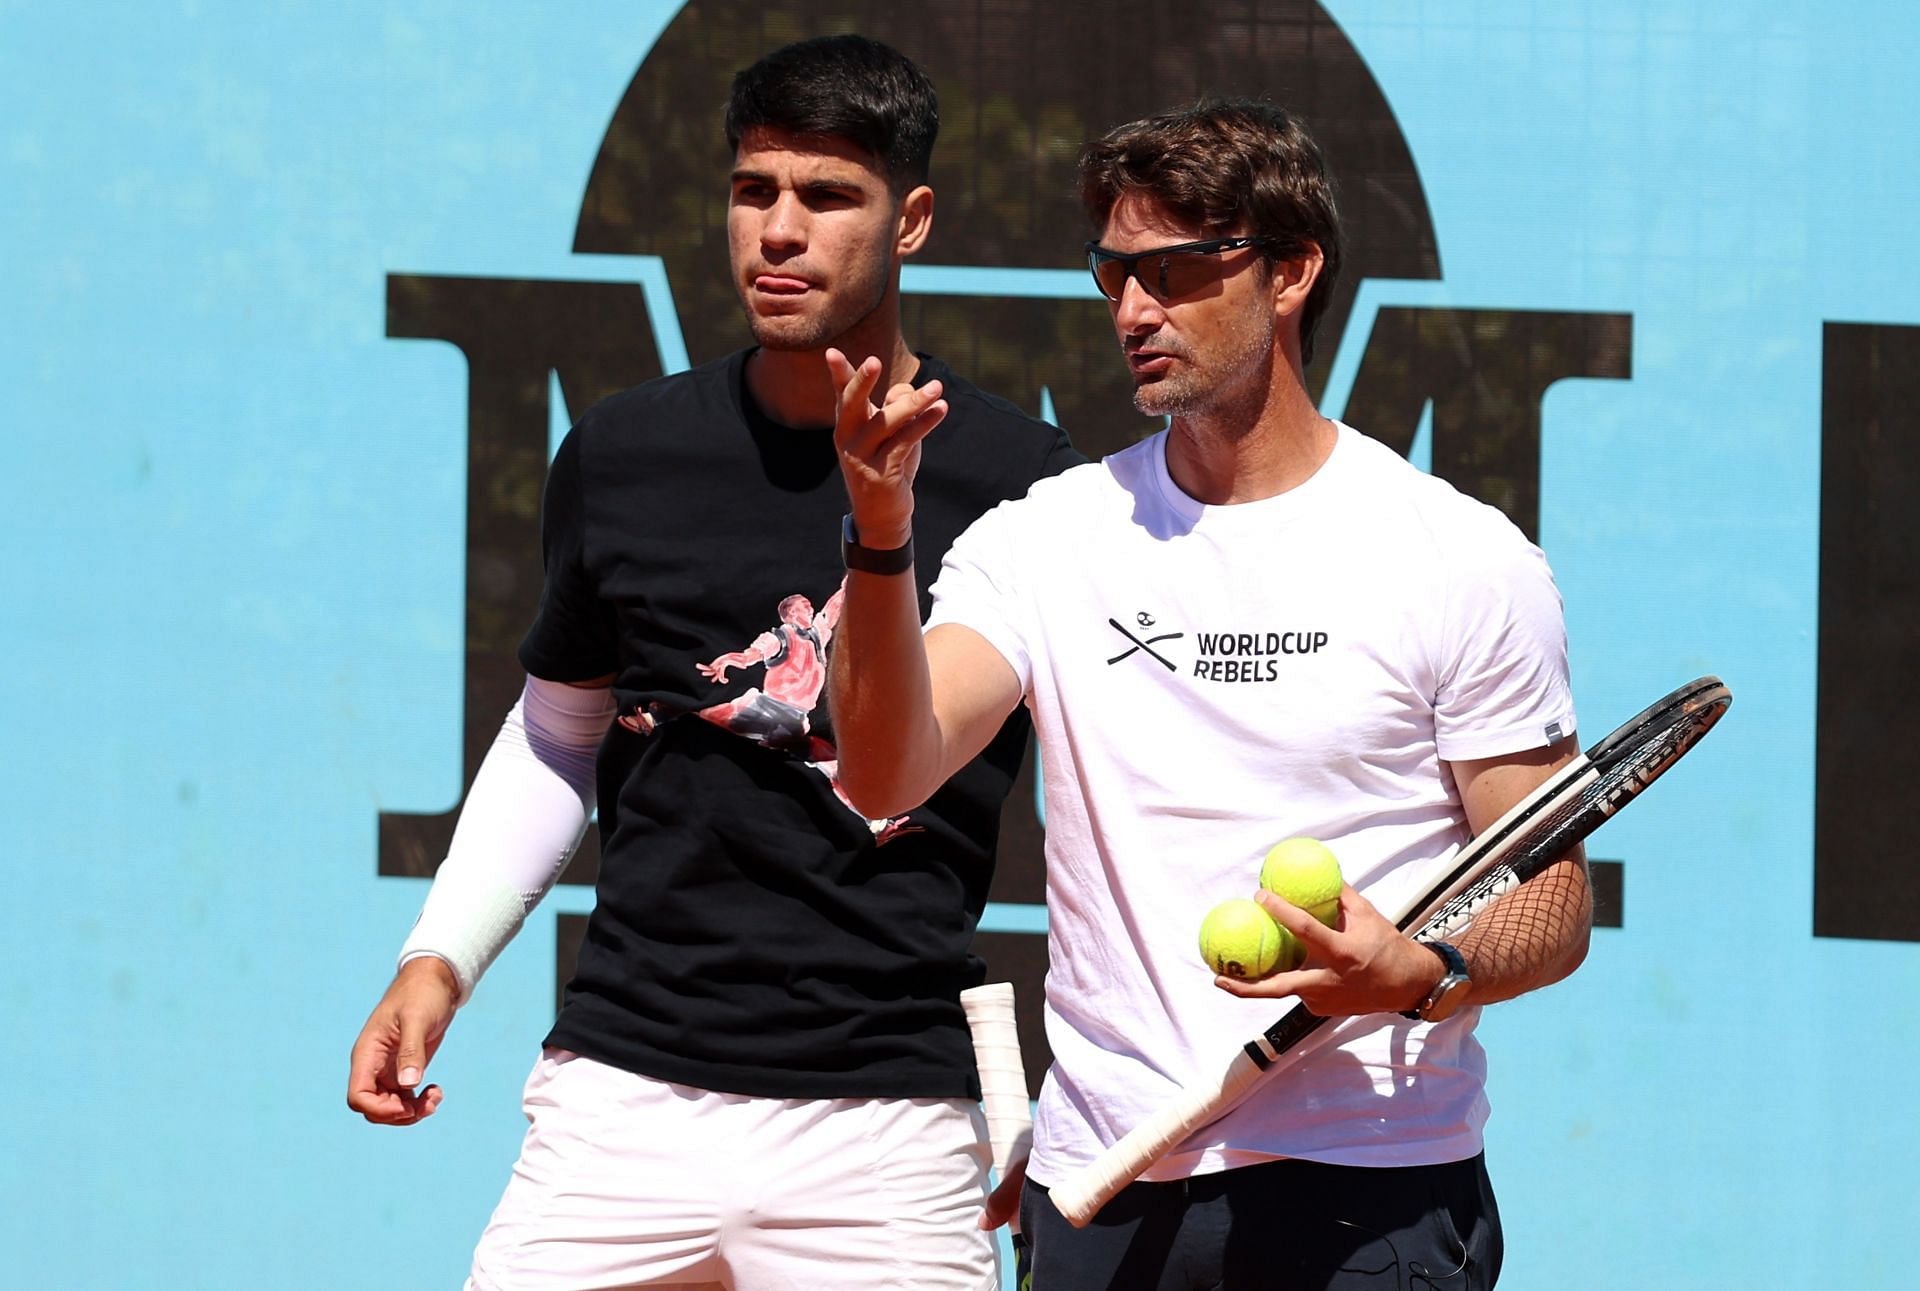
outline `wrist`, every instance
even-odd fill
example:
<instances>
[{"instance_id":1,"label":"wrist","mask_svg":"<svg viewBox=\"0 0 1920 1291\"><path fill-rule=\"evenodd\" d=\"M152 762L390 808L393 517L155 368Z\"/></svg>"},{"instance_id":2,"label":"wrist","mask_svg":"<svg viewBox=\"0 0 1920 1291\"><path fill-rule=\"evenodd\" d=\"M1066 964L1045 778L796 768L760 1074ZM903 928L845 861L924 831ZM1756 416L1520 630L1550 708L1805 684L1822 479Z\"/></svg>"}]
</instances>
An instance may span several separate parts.
<instances>
[{"instance_id":1,"label":"wrist","mask_svg":"<svg viewBox=\"0 0 1920 1291\"><path fill-rule=\"evenodd\" d=\"M456 1001L461 997L461 987L457 973L449 961L435 952L421 951L413 954L402 962L396 974L396 979L414 980L424 978L439 981Z\"/></svg>"},{"instance_id":2,"label":"wrist","mask_svg":"<svg viewBox=\"0 0 1920 1291\"><path fill-rule=\"evenodd\" d=\"M1465 959L1455 947L1446 942L1417 940L1415 944L1429 951L1437 971L1429 978L1426 992L1413 1006L1403 1011L1403 1016L1416 1020L1431 1022L1443 1021L1466 1006L1472 989L1472 983Z\"/></svg>"},{"instance_id":3,"label":"wrist","mask_svg":"<svg viewBox=\"0 0 1920 1291\"><path fill-rule=\"evenodd\" d=\"M870 520L862 519L848 513L842 527L851 526L854 536L860 545L876 551L894 550L912 541L913 531L911 512L904 516L885 520L877 517Z\"/></svg>"},{"instance_id":4,"label":"wrist","mask_svg":"<svg viewBox=\"0 0 1920 1291\"><path fill-rule=\"evenodd\" d=\"M842 560L848 569L880 574L903 573L914 567L911 516L891 524L883 524L870 528L860 523L849 513L842 518Z\"/></svg>"}]
</instances>

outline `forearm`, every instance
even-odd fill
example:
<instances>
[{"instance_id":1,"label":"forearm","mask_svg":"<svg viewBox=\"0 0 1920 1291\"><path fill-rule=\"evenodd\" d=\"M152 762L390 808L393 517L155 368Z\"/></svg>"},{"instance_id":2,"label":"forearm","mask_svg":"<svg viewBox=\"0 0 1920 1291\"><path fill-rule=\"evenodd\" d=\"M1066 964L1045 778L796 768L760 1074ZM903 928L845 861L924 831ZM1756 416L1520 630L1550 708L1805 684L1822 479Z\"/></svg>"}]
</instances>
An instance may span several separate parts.
<instances>
[{"instance_id":1,"label":"forearm","mask_svg":"<svg viewBox=\"0 0 1920 1291\"><path fill-rule=\"evenodd\" d=\"M1583 853L1578 851L1507 893L1476 918L1464 933L1451 940L1466 961L1473 982L1469 1003L1486 1004L1510 999L1557 982L1575 971L1586 955L1592 918L1592 895Z\"/></svg>"},{"instance_id":2,"label":"forearm","mask_svg":"<svg viewBox=\"0 0 1920 1291\"><path fill-rule=\"evenodd\" d=\"M613 713L611 694L606 688L582 689L530 679L521 701L510 712L470 788L451 843L415 925L401 951L401 963L429 954L447 962L459 984L459 1001L464 1003L494 958L516 934L527 912L546 894L577 847L594 809L594 754Z\"/></svg>"},{"instance_id":3,"label":"forearm","mask_svg":"<svg viewBox=\"0 0 1920 1291\"><path fill-rule=\"evenodd\" d=\"M842 788L859 811L875 819L895 816L920 805L942 784L948 772L945 744L933 706L929 663L919 615L917 593L911 572L885 575L850 570L830 655L830 701Z\"/></svg>"},{"instance_id":4,"label":"forearm","mask_svg":"<svg viewBox=\"0 0 1920 1291\"><path fill-rule=\"evenodd\" d=\"M920 442L946 414L939 381L892 387L882 409L871 402L883 365L870 357L856 370L838 350L829 348L825 356L837 393L835 441L848 491L851 523L866 554L849 560L869 567L849 571L833 633L828 679L841 789L856 808L873 820L900 815L926 801L951 773L981 749L1020 696L1012 673L985 642L957 645L948 629L923 636L912 563L898 550L912 539L913 482L920 460Z\"/></svg>"}]
</instances>

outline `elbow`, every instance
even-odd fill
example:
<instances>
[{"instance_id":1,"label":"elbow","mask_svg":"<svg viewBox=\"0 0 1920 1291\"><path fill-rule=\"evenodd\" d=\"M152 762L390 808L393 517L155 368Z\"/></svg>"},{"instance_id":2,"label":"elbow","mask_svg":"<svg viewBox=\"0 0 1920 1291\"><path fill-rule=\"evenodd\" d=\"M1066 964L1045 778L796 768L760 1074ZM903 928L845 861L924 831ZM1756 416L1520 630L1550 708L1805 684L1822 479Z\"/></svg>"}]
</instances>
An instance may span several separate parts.
<instances>
[{"instance_id":1,"label":"elbow","mask_svg":"<svg viewBox=\"0 0 1920 1291\"><path fill-rule=\"evenodd\" d=\"M1584 962L1590 949L1591 921L1583 925L1568 946L1562 960L1557 980L1563 980L1574 973Z\"/></svg>"},{"instance_id":2,"label":"elbow","mask_svg":"<svg viewBox=\"0 0 1920 1291\"><path fill-rule=\"evenodd\" d=\"M899 776L886 774L884 769L875 765L876 760L857 757L849 759L843 749L838 765L838 782L842 795L853 809L869 820L887 820L904 814L922 805L931 793L914 794Z\"/></svg>"},{"instance_id":3,"label":"elbow","mask_svg":"<svg viewBox=\"0 0 1920 1291\"><path fill-rule=\"evenodd\" d=\"M1591 946L1592 910L1590 900L1584 912L1585 917L1572 922L1572 926L1562 942L1559 955L1552 960L1543 985L1550 985L1569 978L1586 960Z\"/></svg>"},{"instance_id":4,"label":"elbow","mask_svg":"<svg viewBox=\"0 0 1920 1291\"><path fill-rule=\"evenodd\" d=\"M848 688L833 684L828 693L837 763L834 778L841 796L857 812L869 820L888 820L921 806L939 786L938 780L928 784L918 770L925 760L924 753L908 738L896 716L847 701ZM842 680L836 672L834 682Z\"/></svg>"}]
</instances>

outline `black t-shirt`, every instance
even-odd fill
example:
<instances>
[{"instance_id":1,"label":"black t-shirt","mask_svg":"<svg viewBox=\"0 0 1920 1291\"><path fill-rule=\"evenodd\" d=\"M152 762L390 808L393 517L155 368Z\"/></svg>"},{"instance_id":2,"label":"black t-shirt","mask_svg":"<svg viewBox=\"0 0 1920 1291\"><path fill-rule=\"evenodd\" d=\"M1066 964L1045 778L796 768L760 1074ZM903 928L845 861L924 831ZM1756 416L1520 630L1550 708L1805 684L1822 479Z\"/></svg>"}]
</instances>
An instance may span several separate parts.
<instances>
[{"instance_id":1,"label":"black t-shirt","mask_svg":"<svg viewBox=\"0 0 1920 1291\"><path fill-rule=\"evenodd\" d=\"M570 682L613 674L618 717L598 755L601 867L597 903L550 1043L628 1070L712 1090L773 1097L959 1097L979 1094L959 992L983 977L968 948L989 887L1000 808L1025 749L1024 708L985 751L922 806L891 822L867 822L837 797L823 655L838 613L840 519L847 504L829 429L793 429L770 422L747 395L744 352L610 397L587 413L563 441L548 478L542 518L546 581L540 613L519 652L529 674ZM944 550L978 514L1081 460L1062 434L923 357L916 381L942 380L949 414L925 442L916 486L915 541L922 614Z\"/></svg>"}]
</instances>

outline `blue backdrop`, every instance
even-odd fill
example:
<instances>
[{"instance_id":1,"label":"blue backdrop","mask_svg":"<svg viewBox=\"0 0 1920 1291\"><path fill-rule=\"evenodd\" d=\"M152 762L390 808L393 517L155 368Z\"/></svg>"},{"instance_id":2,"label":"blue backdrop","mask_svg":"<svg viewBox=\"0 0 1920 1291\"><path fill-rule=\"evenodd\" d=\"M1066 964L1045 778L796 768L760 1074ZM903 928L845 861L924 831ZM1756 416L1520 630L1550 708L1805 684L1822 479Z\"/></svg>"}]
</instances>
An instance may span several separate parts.
<instances>
[{"instance_id":1,"label":"blue backdrop","mask_svg":"<svg viewBox=\"0 0 1920 1291\"><path fill-rule=\"evenodd\" d=\"M405 1132L368 1127L343 1107L345 1057L425 889L374 869L378 812L443 810L460 797L468 368L454 346L386 337L389 273L642 283L664 367L686 361L658 260L572 252L583 187L613 111L675 4L18 4L0 0L0 693L7 775L0 777L0 1107L0 1282L34 1288L456 1286L519 1140L518 1090L552 1009L555 922L536 917L461 1016L433 1067L448 1099L433 1121ZM1593 846L1630 875L1626 914L1570 982L1487 1013L1494 1111L1488 1148L1509 1231L1508 1287L1906 1286L1891 1235L1920 1221L1920 1134L1910 1107L1920 949L1902 935L1814 935L1823 378L1828 322L1920 326L1912 212L1920 208L1920 12L1905 4L1333 0L1328 5L1392 106L1422 181L1444 270L1437 280L1362 283L1322 402L1343 411L1374 321L1401 307L1631 314L1631 378L1559 382L1543 400L1540 534L1567 600L1577 696L1591 736L1695 673L1722 673L1738 700L1722 731ZM1088 295L1076 275L971 273L964 291ZM948 290L936 240L909 290ZM550 906L578 913L591 894L565 887Z\"/></svg>"}]
</instances>

